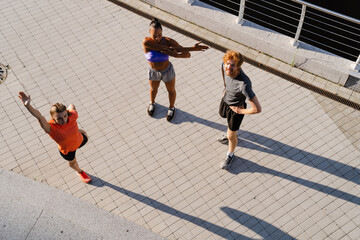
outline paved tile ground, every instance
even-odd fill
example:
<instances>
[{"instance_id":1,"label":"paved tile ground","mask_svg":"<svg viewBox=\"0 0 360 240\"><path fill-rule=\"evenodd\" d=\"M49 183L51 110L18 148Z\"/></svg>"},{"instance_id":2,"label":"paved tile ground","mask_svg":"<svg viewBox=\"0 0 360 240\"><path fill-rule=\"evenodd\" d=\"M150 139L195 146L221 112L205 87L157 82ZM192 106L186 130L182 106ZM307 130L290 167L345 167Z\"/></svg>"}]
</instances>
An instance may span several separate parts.
<instances>
[{"instance_id":1,"label":"paved tile ground","mask_svg":"<svg viewBox=\"0 0 360 240\"><path fill-rule=\"evenodd\" d=\"M0 11L3 20L0 29L0 61L12 67L5 84L0 85L0 145L1 167L48 184L143 226L169 239L356 239L360 234L359 226L360 222L359 112L332 101L247 64L243 68L250 78L263 109L261 114L245 117L239 136L239 146L236 150L237 158L230 171L219 170L219 165L228 148L216 142L216 138L226 130L226 123L217 113L222 87L220 68L222 52L211 49L203 53L194 53L190 59L172 59L177 75L177 114L173 123L168 123L165 118L168 101L164 84L160 89L157 99L157 110L154 118L149 118L145 112L149 98L149 88L146 75L147 64L141 49L141 41L147 34L149 21L107 1L85 0L75 1L14 0L2 2ZM80 166L93 176L93 184L85 185L60 157L55 144L41 129L38 123L21 104L16 96L21 89L32 96L32 104L48 117L49 106L54 102L74 103L79 113L78 124L90 135L90 140L77 154ZM196 41L165 28L164 35L174 38L182 45L191 45Z\"/></svg>"}]
</instances>

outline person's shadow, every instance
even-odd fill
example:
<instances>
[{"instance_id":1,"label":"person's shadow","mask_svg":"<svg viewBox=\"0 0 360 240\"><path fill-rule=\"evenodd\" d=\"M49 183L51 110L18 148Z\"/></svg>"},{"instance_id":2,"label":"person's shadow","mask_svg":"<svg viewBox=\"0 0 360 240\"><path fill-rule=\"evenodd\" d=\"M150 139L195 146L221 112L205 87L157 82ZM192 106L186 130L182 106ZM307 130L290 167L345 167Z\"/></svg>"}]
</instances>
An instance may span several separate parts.
<instances>
[{"instance_id":1,"label":"person's shadow","mask_svg":"<svg viewBox=\"0 0 360 240\"><path fill-rule=\"evenodd\" d=\"M160 202L156 200L143 195L123 188L112 184L105 181L95 176L89 174L92 180L89 184L98 187L103 187L105 186L130 197L149 206L166 213L177 217L184 220L192 223L213 233L214 234L226 239L240 239L249 240L253 239L233 231L195 216L190 215ZM245 213L226 207L221 207L222 210L230 217L239 223L250 229L258 234L263 237L267 236L273 236L272 233L266 234L260 227L252 223L260 223L261 225L271 229L271 231L278 234L276 236L284 237L283 236L295 239L291 236L267 222L255 217Z\"/></svg>"},{"instance_id":2,"label":"person's shadow","mask_svg":"<svg viewBox=\"0 0 360 240\"><path fill-rule=\"evenodd\" d=\"M253 231L262 237L262 239L296 239L287 233L267 222L254 216L248 214L239 210L227 207L221 207L222 212L223 211L231 218L235 221Z\"/></svg>"},{"instance_id":3,"label":"person's shadow","mask_svg":"<svg viewBox=\"0 0 360 240\"><path fill-rule=\"evenodd\" d=\"M260 173L269 174L301 185L321 192L346 201L351 202L355 204L360 205L360 197L328 186L298 177L292 176L293 175L283 173L260 165L243 158L236 157L236 160L232 163L231 167L228 171L233 174L240 174L245 172L256 173Z\"/></svg>"},{"instance_id":4,"label":"person's shadow","mask_svg":"<svg viewBox=\"0 0 360 240\"><path fill-rule=\"evenodd\" d=\"M224 132L227 130L227 126L218 123L213 121L208 120L201 118L177 108L176 107L174 119L169 123L179 125L185 122L197 123L213 128L222 132ZM153 118L158 119L166 118L166 113L167 115L168 108L160 104L156 103L156 109Z\"/></svg>"},{"instance_id":5,"label":"person's shadow","mask_svg":"<svg viewBox=\"0 0 360 240\"><path fill-rule=\"evenodd\" d=\"M360 170L354 167L306 151L297 148L258 134L256 133L240 129L238 133L239 140L237 145L242 148L247 148L283 157L288 159L320 170L355 183L360 185ZM201 118L181 110L182 109L176 109L176 115L171 123L176 124L181 124L185 122L195 122L216 129L226 134L227 126L219 123ZM165 118L168 108L164 106L157 104L158 109L155 118L159 119L161 118Z\"/></svg>"},{"instance_id":6,"label":"person's shadow","mask_svg":"<svg viewBox=\"0 0 360 240\"><path fill-rule=\"evenodd\" d=\"M336 176L358 184L360 183L360 173L359 169L347 165L303 150L298 149L258 134L247 131L240 130L238 146L264 152L289 159L318 169L327 172ZM236 157L228 171L233 174L239 174L245 172L269 174L280 178L288 180L338 198L360 205L360 197L328 186L288 174L262 166L254 162L248 160L243 157ZM291 151L292 156L291 157L285 153ZM305 157L298 157L299 154Z\"/></svg>"},{"instance_id":7,"label":"person's shadow","mask_svg":"<svg viewBox=\"0 0 360 240\"><path fill-rule=\"evenodd\" d=\"M297 148L258 134L240 129L238 133L239 140L237 145L242 148L246 148L263 152L282 157L320 170L355 183L360 185L360 170L351 166ZM287 174L261 166L244 158L237 158L232 164L229 173L238 174L242 172L250 172L267 173L299 184L345 200L360 205L360 198L356 196L331 187L308 180ZM215 129L225 133L227 129L227 126L211 121L204 119L178 109L172 123L175 124L181 124L185 122L195 122ZM157 104L157 113L154 118L161 118L166 117L167 107Z\"/></svg>"},{"instance_id":8,"label":"person's shadow","mask_svg":"<svg viewBox=\"0 0 360 240\"><path fill-rule=\"evenodd\" d=\"M360 185L360 169L353 167L337 161L296 148L264 136L248 131L243 130L239 130L239 139L238 146L242 148L246 148L255 150L283 157L288 159L320 170Z\"/></svg>"}]
</instances>

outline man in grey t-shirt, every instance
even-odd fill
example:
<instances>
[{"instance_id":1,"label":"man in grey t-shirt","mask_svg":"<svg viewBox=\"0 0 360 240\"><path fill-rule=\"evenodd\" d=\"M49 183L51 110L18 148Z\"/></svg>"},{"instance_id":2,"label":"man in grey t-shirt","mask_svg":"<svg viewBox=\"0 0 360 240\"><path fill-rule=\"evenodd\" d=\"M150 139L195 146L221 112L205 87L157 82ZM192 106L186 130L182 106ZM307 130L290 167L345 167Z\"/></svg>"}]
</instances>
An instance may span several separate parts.
<instances>
[{"instance_id":1,"label":"man in grey t-shirt","mask_svg":"<svg viewBox=\"0 0 360 240\"><path fill-rule=\"evenodd\" d=\"M255 114L261 112L261 107L257 98L252 89L251 82L247 75L242 71L241 66L244 61L243 55L233 50L227 50L227 51L223 58L222 71L225 89L224 90L224 95L220 103L219 112L220 116L227 119L228 127L227 136L219 139L218 140L223 143L228 143L229 149L225 160L221 164L221 169L228 169L234 158L234 151L237 144L237 132L239 129L245 114ZM250 102L251 108L247 109L246 98Z\"/></svg>"}]
</instances>

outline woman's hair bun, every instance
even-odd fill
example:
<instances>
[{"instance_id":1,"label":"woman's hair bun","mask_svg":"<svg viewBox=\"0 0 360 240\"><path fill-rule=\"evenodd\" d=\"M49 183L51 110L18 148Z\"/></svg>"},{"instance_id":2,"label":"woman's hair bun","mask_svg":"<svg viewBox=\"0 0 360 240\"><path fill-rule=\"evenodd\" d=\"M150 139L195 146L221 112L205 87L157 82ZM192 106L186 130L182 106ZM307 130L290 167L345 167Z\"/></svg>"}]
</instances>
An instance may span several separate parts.
<instances>
[{"instance_id":1,"label":"woman's hair bun","mask_svg":"<svg viewBox=\"0 0 360 240\"><path fill-rule=\"evenodd\" d=\"M151 21L149 26L154 28L158 28L162 29L162 25L161 24L157 18L153 18Z\"/></svg>"}]
</instances>

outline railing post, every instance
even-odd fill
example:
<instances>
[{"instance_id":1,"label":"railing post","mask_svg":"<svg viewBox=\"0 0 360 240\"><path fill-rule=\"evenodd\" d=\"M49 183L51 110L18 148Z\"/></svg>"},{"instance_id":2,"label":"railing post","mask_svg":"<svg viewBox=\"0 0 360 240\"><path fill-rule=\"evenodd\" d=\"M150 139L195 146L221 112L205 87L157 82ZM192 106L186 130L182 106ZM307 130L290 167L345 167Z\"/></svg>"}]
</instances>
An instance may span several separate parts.
<instances>
[{"instance_id":1,"label":"railing post","mask_svg":"<svg viewBox=\"0 0 360 240\"><path fill-rule=\"evenodd\" d=\"M298 26L297 31L295 35L295 37L291 42L292 45L296 47L300 46L299 45L299 43L298 39L299 39L302 28L303 23L304 21L306 10L306 5L302 5L302 10Z\"/></svg>"},{"instance_id":2,"label":"railing post","mask_svg":"<svg viewBox=\"0 0 360 240\"><path fill-rule=\"evenodd\" d=\"M247 0L241 0L239 10L238 20L238 24L242 25L244 22L244 18L245 2Z\"/></svg>"},{"instance_id":3,"label":"railing post","mask_svg":"<svg viewBox=\"0 0 360 240\"><path fill-rule=\"evenodd\" d=\"M356 61L352 64L350 66L351 69L356 71L360 71L360 53Z\"/></svg>"}]
</instances>

